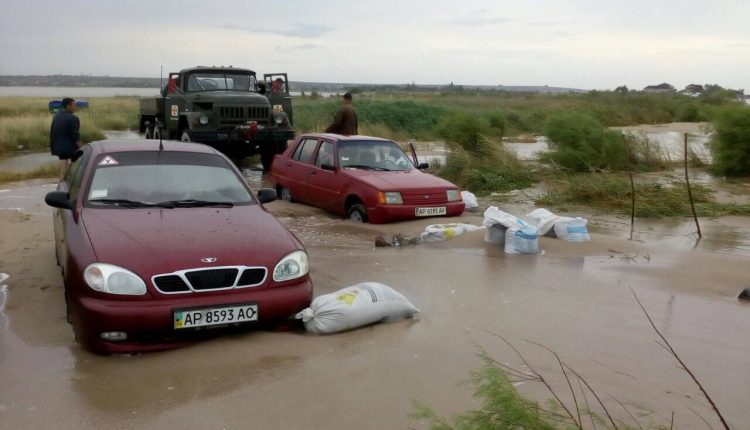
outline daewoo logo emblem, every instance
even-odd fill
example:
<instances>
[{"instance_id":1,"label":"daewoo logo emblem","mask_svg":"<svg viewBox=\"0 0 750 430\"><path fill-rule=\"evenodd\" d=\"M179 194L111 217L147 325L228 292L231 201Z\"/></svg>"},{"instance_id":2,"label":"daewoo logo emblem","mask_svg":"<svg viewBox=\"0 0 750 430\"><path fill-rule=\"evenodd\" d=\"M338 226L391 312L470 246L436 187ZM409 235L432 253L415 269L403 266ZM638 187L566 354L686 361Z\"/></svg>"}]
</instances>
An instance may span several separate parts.
<instances>
[{"instance_id":1,"label":"daewoo logo emblem","mask_svg":"<svg viewBox=\"0 0 750 430\"><path fill-rule=\"evenodd\" d=\"M424 195L425 200L426 199L429 199L429 195Z\"/></svg>"},{"instance_id":2,"label":"daewoo logo emblem","mask_svg":"<svg viewBox=\"0 0 750 430\"><path fill-rule=\"evenodd\" d=\"M201 258L201 261L205 263L212 263L218 260L214 257L203 257L205 258Z\"/></svg>"}]
</instances>

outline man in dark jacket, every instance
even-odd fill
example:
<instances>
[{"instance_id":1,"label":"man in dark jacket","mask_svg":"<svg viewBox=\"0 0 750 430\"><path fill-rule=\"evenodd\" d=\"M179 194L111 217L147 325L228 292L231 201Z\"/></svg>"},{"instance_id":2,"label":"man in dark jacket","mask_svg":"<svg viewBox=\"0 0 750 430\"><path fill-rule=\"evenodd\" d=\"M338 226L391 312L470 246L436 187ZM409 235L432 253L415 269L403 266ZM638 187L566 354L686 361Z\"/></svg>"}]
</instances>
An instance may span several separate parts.
<instances>
[{"instance_id":1,"label":"man in dark jacket","mask_svg":"<svg viewBox=\"0 0 750 430\"><path fill-rule=\"evenodd\" d=\"M62 99L63 109L56 114L52 121L50 132L50 148L52 155L58 156L60 163L60 180L62 181L72 157L75 153L82 145L80 138L80 122L78 117L74 115L76 108L75 102L71 97Z\"/></svg>"},{"instance_id":2,"label":"man in dark jacket","mask_svg":"<svg viewBox=\"0 0 750 430\"><path fill-rule=\"evenodd\" d=\"M352 95L348 92L343 95L342 105L335 114L333 122L325 131L328 133L335 133L343 135L358 135L358 123L356 110L354 109Z\"/></svg>"}]
</instances>

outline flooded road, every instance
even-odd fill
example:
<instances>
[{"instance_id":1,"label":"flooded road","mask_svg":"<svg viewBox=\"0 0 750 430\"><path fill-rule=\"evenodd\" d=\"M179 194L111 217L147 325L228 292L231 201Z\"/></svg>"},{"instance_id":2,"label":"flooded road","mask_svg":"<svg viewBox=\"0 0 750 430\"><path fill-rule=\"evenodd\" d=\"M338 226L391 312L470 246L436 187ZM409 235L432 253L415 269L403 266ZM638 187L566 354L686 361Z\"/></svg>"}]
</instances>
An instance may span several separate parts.
<instances>
[{"instance_id":1,"label":"flooded road","mask_svg":"<svg viewBox=\"0 0 750 430\"><path fill-rule=\"evenodd\" d=\"M593 219L591 243L569 243L543 237L540 256L509 256L482 241L482 232L469 233L444 243L402 248L374 248L374 237L384 233L418 234L427 224L449 220L421 220L381 226L353 224L307 206L277 201L266 206L306 243L310 255L316 296L364 281L379 281L396 288L422 309L421 320L376 325L338 335L314 336L299 330L277 333L253 330L224 336L173 351L133 356L102 357L90 354L76 345L65 317L60 276L53 259L51 212L42 202L43 195L55 187L40 180L8 187L0 194L0 271L10 274L0 300L4 304L0 318L0 420L3 428L326 428L337 429L424 428L408 417L414 400L428 403L443 415L478 407L468 387L460 384L482 363L475 355L481 347L498 359L519 368L518 358L487 331L509 337L554 384L564 384L550 355L523 341L528 338L554 349L602 394L618 419L629 420L609 394L642 415L642 423L666 424L675 410L675 429L705 429L691 409L717 424L695 386L660 345L628 288L636 291L656 323L709 391L735 428L745 428L750 421L750 373L746 370L750 349L750 306L737 301L734 296L749 284L750 272L743 249L726 245L736 239L728 229L719 253L681 241L681 223L638 224L639 241L624 240L618 218ZM537 387L521 384L519 390L544 402L548 396ZM242 170L252 184L266 183L260 172L249 167ZM469 213L454 221L481 223L481 213ZM706 241L722 230L705 226ZM741 231L744 220L722 222Z\"/></svg>"}]
</instances>

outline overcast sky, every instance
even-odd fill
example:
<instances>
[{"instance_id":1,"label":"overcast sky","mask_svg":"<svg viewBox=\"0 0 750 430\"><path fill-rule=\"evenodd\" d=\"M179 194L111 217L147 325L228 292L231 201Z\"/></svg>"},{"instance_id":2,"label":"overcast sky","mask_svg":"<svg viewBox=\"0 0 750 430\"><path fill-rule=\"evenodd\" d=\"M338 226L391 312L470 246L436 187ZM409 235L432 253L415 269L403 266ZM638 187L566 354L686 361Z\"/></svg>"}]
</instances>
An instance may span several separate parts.
<instances>
[{"instance_id":1,"label":"overcast sky","mask_svg":"<svg viewBox=\"0 0 750 430\"><path fill-rule=\"evenodd\" d=\"M446 83L452 81L465 84L542 85L607 89L622 84L637 88L666 81L680 87L690 83L718 83L731 88L750 88L750 1L635 0L423 1L253 0L116 1L2 0L0 19L0 74L81 74L158 77L161 64L168 72L195 65L232 65L252 68L260 73L286 71L292 80L311 81L388 83Z\"/></svg>"}]
</instances>

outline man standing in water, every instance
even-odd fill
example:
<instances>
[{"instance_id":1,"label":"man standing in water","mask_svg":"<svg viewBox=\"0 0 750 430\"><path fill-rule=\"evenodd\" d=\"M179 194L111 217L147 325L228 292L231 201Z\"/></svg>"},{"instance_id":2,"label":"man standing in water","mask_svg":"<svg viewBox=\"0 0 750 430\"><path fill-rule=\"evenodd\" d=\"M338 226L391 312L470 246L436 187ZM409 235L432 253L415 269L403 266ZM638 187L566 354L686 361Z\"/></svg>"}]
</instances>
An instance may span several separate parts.
<instances>
[{"instance_id":1,"label":"man standing in water","mask_svg":"<svg viewBox=\"0 0 750 430\"><path fill-rule=\"evenodd\" d=\"M78 117L74 115L76 108L75 100L71 98L65 98L62 100L63 108L53 118L50 131L50 148L52 155L57 155L60 161L59 167L60 167L59 179L62 181L72 157L75 153L82 145L80 138L80 122Z\"/></svg>"},{"instance_id":2,"label":"man standing in water","mask_svg":"<svg viewBox=\"0 0 750 430\"><path fill-rule=\"evenodd\" d=\"M342 104L335 114L333 122L325 131L328 133L335 133L343 135L358 135L358 123L356 110L354 109L352 95L348 92L344 94Z\"/></svg>"}]
</instances>

